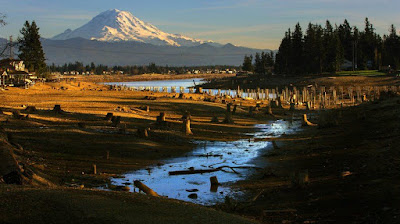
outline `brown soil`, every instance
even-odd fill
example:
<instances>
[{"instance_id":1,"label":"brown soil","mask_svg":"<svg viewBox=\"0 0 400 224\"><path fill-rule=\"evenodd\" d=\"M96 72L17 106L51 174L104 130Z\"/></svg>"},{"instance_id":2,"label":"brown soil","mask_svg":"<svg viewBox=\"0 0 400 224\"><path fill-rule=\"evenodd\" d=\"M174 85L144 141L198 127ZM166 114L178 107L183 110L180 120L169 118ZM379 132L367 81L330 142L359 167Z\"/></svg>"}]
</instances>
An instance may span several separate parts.
<instances>
[{"instance_id":1,"label":"brown soil","mask_svg":"<svg viewBox=\"0 0 400 224\"><path fill-rule=\"evenodd\" d=\"M10 141L20 144L24 149L24 158L41 169L47 174L54 178L53 181L62 185L79 185L83 184L88 187L106 184L110 177L158 163L159 160L178 156L193 149L190 139L227 140L233 140L241 138L246 138L245 133L253 131L253 124L267 120L264 116L248 117L246 107L238 107L237 113L233 117L235 124L211 123L213 116L218 116L221 122L225 116L226 104L207 102L201 99L204 95L194 94L185 94L186 99L178 99L179 94L158 93L123 91L108 91L107 87L87 82L63 83L39 84L27 90L13 88L0 92L1 102L0 106L5 115L0 115L1 125L11 137ZM182 123L181 118L185 111L190 111L192 119L191 123L193 135L187 137L182 131ZM113 128L111 121L104 120L105 115L110 112L121 117L121 124ZM155 121L160 112L165 112L169 127L160 127L155 125ZM150 127L149 138L143 138L137 135L137 129ZM29 118L20 120L12 117L12 111L18 111L25 116L29 114ZM60 105L63 112L59 114L53 111L54 105ZM25 111L26 106L35 106L37 110L32 112ZM96 164L98 175L92 175L92 164ZM144 106L149 106L150 112L142 110ZM110 159L105 159L108 150ZM250 104L252 102L243 102L243 105Z\"/></svg>"}]
</instances>

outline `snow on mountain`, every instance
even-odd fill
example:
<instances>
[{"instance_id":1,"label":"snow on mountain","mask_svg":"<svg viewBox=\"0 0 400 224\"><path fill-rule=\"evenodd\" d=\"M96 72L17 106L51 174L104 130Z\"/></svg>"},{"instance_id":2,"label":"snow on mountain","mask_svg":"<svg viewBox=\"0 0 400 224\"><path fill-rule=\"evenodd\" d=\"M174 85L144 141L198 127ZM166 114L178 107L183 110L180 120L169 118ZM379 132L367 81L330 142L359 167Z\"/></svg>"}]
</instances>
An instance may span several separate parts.
<instances>
[{"instance_id":1,"label":"snow on mountain","mask_svg":"<svg viewBox=\"0 0 400 224\"><path fill-rule=\"evenodd\" d=\"M144 22L134 16L130 12L113 9L99 14L86 24L72 31L69 29L62 33L53 37L52 40L63 40L80 37L86 39L110 42L121 41L136 41L144 43L149 43L155 45L186 46L197 46L204 43L217 44L211 41L204 41L177 34L171 34L161 31L156 27L149 23Z\"/></svg>"}]
</instances>

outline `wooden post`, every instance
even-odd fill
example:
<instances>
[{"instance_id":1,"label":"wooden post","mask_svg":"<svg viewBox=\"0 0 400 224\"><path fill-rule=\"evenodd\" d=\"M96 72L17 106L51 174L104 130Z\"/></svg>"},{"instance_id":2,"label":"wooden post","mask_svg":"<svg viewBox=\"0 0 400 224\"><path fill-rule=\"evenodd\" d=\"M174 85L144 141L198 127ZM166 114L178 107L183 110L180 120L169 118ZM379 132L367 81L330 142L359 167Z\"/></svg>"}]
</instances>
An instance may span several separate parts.
<instances>
[{"instance_id":1,"label":"wooden post","mask_svg":"<svg viewBox=\"0 0 400 224\"><path fill-rule=\"evenodd\" d=\"M93 164L93 174L96 175L97 173L97 169L96 164Z\"/></svg>"}]
</instances>

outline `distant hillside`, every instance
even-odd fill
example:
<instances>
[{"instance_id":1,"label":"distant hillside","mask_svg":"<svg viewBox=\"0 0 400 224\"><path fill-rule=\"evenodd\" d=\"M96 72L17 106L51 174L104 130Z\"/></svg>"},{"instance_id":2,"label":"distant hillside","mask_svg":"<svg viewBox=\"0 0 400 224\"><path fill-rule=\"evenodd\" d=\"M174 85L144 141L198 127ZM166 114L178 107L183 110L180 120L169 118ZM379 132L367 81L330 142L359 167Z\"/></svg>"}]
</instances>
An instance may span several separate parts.
<instances>
[{"instance_id":1,"label":"distant hillside","mask_svg":"<svg viewBox=\"0 0 400 224\"><path fill-rule=\"evenodd\" d=\"M132 41L108 42L84 39L82 38L72 38L74 39L59 40L42 39L42 43L48 64L54 63L58 65L71 62L79 61L86 64L93 62L97 64L112 65L141 65L148 64L153 62L159 65L181 66L204 65L238 65L242 64L244 55L254 54L264 50L241 47L237 47L231 44L224 45L220 47L211 45L207 43L191 47L160 46Z\"/></svg>"}]
</instances>

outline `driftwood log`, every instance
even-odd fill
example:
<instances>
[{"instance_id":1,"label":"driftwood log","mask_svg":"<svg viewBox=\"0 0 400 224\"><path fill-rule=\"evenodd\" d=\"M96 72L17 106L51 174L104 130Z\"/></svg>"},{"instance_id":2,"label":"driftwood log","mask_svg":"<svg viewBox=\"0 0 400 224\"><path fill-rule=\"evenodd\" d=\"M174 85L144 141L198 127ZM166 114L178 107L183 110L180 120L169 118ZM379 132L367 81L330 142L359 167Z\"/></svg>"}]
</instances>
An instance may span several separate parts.
<instances>
[{"instance_id":1,"label":"driftwood log","mask_svg":"<svg viewBox=\"0 0 400 224\"><path fill-rule=\"evenodd\" d=\"M319 126L316 124L314 124L309 121L308 122L307 115L308 114L303 114L302 125L303 126Z\"/></svg>"},{"instance_id":2,"label":"driftwood log","mask_svg":"<svg viewBox=\"0 0 400 224\"><path fill-rule=\"evenodd\" d=\"M154 191L150 188L141 182L137 180L135 181L134 182L134 186L148 195L156 197L159 197L159 195Z\"/></svg>"}]
</instances>

